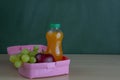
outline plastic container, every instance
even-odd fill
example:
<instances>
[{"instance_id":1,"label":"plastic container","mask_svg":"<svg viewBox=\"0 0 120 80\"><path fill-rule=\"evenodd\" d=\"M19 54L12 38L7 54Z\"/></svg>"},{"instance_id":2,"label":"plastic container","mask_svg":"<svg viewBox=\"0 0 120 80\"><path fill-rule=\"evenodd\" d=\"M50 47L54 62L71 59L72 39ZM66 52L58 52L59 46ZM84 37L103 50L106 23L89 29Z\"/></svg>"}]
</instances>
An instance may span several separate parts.
<instances>
[{"instance_id":1,"label":"plastic container","mask_svg":"<svg viewBox=\"0 0 120 80\"><path fill-rule=\"evenodd\" d=\"M19 74L25 77L30 78L34 78L47 77L60 75L69 74L69 69L70 59L66 58L68 57L63 56L61 61L46 63L32 63L34 64L28 63L24 63L23 66L18 69ZM34 45L24 45L22 46L12 46L7 48L8 53L9 55L18 54L22 49L26 48L30 50L32 50ZM42 45L39 45L39 51L40 53L42 49L45 50L46 50L46 46Z\"/></svg>"},{"instance_id":2,"label":"plastic container","mask_svg":"<svg viewBox=\"0 0 120 80\"><path fill-rule=\"evenodd\" d=\"M63 54L62 47L63 33L60 29L60 24L50 24L50 30L46 33L47 45L48 46L47 49L47 53L52 54L54 56L55 60L55 61L59 61L62 60Z\"/></svg>"}]
</instances>

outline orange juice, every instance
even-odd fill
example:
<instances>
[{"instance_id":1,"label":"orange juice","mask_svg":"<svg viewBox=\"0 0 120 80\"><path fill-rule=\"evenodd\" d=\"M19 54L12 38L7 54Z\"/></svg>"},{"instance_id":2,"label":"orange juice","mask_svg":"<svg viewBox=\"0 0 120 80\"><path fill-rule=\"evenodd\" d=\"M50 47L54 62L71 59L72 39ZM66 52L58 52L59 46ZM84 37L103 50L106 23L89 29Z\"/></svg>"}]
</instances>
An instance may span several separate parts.
<instances>
[{"instance_id":1,"label":"orange juice","mask_svg":"<svg viewBox=\"0 0 120 80\"><path fill-rule=\"evenodd\" d=\"M50 25L51 29L46 33L47 45L47 53L52 54L54 56L55 60L55 61L59 61L62 60L63 55L62 46L63 32L58 28L60 28L60 24L52 24Z\"/></svg>"}]
</instances>

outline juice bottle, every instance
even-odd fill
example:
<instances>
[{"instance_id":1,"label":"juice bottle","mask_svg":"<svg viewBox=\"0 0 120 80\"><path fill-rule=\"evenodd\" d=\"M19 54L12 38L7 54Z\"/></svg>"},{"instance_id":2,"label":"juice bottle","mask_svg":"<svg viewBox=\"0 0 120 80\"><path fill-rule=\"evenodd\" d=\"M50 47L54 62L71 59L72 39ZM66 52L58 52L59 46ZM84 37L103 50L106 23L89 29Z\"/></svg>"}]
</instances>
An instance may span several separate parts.
<instances>
[{"instance_id":1,"label":"juice bottle","mask_svg":"<svg viewBox=\"0 0 120 80\"><path fill-rule=\"evenodd\" d=\"M60 24L50 24L50 28L52 28L46 33L47 45L47 53L52 54L54 56L55 60L55 61L59 61L62 60L63 55L62 46L63 33L60 29Z\"/></svg>"}]
</instances>

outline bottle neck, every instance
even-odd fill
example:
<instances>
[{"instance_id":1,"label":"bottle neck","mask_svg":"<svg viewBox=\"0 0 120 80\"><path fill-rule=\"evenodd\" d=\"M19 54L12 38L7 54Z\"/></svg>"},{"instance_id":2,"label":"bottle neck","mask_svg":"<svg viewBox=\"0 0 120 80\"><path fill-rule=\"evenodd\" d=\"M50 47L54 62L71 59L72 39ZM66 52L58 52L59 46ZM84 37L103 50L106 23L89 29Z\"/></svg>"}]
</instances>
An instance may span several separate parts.
<instances>
[{"instance_id":1,"label":"bottle neck","mask_svg":"<svg viewBox=\"0 0 120 80\"><path fill-rule=\"evenodd\" d=\"M51 31L56 32L61 32L60 28L51 28Z\"/></svg>"},{"instance_id":2,"label":"bottle neck","mask_svg":"<svg viewBox=\"0 0 120 80\"><path fill-rule=\"evenodd\" d=\"M53 30L59 30L59 28L50 28Z\"/></svg>"}]
</instances>

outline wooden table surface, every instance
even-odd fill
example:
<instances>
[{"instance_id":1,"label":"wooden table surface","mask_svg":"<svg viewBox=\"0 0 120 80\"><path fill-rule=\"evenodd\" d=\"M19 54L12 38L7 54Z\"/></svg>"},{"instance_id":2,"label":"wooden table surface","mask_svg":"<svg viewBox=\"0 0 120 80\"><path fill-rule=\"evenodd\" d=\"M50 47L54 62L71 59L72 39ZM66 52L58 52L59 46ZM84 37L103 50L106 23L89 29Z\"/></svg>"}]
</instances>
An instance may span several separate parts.
<instances>
[{"instance_id":1,"label":"wooden table surface","mask_svg":"<svg viewBox=\"0 0 120 80\"><path fill-rule=\"evenodd\" d=\"M68 54L65 56L68 56L71 60L70 67L70 71L69 75L65 75L53 77L45 78L31 79L34 80L120 80L120 55L91 55L93 54L89 55L77 54L76 55L72 54ZM25 78L20 75L19 75L17 71L9 61L9 56L6 54L0 54L0 80L30 80L26 78Z\"/></svg>"}]
</instances>

